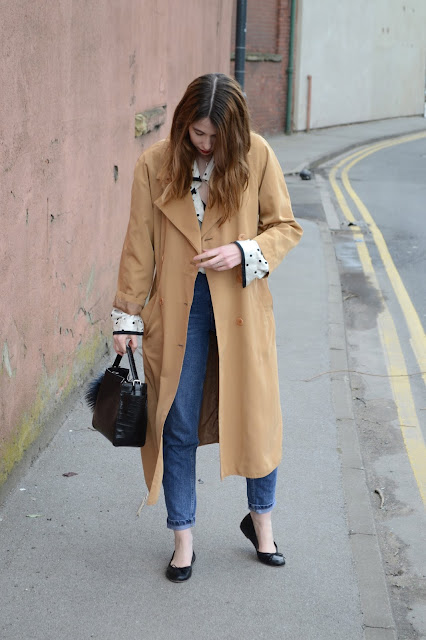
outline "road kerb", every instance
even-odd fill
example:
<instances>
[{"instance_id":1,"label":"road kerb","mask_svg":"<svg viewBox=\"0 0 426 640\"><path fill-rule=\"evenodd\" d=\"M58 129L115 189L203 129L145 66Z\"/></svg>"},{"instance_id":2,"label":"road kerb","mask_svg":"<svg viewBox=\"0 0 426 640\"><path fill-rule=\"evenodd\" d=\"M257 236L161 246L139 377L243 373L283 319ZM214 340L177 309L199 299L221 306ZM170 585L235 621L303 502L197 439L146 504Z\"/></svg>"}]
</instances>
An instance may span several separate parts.
<instances>
[{"instance_id":1,"label":"road kerb","mask_svg":"<svg viewBox=\"0 0 426 640\"><path fill-rule=\"evenodd\" d=\"M348 145L333 149L328 153L323 154L314 160L302 163L297 167L284 173L284 175L292 175L300 173L302 169L306 168L314 173L317 168L333 159L344 155L352 151L366 146L406 135L409 135L424 132L424 127L413 130L402 130L393 134L385 134L378 136L373 136L370 138L361 138L360 140Z\"/></svg>"},{"instance_id":2,"label":"road kerb","mask_svg":"<svg viewBox=\"0 0 426 640\"><path fill-rule=\"evenodd\" d=\"M365 628L365 640L395 640L397 636L396 635L394 629L372 628Z\"/></svg>"},{"instance_id":3,"label":"road kerb","mask_svg":"<svg viewBox=\"0 0 426 640\"><path fill-rule=\"evenodd\" d=\"M397 640L396 628L392 613L374 519L363 465L356 424L352 407L352 394L349 375L349 368L346 349L330 347L330 362L333 403L335 411L342 465L342 480L346 504L347 520L363 618L365 640ZM336 344L340 346L345 330L341 289L335 286L336 281L340 279L330 231L325 223L319 222L325 261L329 283L329 325L329 337L330 345Z\"/></svg>"}]
</instances>

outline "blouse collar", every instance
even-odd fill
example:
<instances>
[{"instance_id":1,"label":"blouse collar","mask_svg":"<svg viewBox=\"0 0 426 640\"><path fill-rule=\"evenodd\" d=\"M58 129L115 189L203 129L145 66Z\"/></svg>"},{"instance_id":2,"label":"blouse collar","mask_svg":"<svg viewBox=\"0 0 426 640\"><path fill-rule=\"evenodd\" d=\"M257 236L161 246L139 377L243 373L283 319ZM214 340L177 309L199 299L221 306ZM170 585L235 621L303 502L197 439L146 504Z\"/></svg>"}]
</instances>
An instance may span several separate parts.
<instances>
[{"instance_id":1,"label":"blouse collar","mask_svg":"<svg viewBox=\"0 0 426 640\"><path fill-rule=\"evenodd\" d=\"M209 181L212 172L214 168L214 155L212 157L207 165L205 170L202 176L200 176L199 168L196 160L194 160L193 169L193 176L194 182Z\"/></svg>"}]
</instances>

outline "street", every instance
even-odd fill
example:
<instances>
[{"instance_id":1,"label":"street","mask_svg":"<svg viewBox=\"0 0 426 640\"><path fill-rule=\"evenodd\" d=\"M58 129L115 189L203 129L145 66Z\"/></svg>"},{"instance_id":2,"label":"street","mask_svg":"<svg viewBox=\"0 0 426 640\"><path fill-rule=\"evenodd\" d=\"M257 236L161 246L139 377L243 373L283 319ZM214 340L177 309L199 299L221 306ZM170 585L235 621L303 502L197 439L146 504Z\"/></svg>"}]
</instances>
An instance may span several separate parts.
<instances>
[{"instance_id":1,"label":"street","mask_svg":"<svg viewBox=\"0 0 426 640\"><path fill-rule=\"evenodd\" d=\"M331 0L134 1L62 2L1 2L0 209L3 236L0 245L0 640L270 640L426 640L426 1L350 3ZM144 447L114 445L100 433L89 398L95 400L96 417L108 417L121 434L128 426L147 427ZM127 383L110 395L100 383L131 336L137 375L129 351L119 368L129 371ZM251 510L268 512L254 521L257 540L244 529ZM136 408L142 400L149 424ZM212 260L198 269L200 255ZM136 393L145 381L146 398Z\"/></svg>"},{"instance_id":2,"label":"street","mask_svg":"<svg viewBox=\"0 0 426 640\"><path fill-rule=\"evenodd\" d=\"M425 120L387 121L279 138L273 144L282 166L323 157L329 149L333 158L314 167L313 180L303 182L296 173L286 176L295 214L305 231L300 245L270 277L276 321L281 400L285 422L283 460L278 477L278 504L274 514L274 534L288 562L282 570L270 570L258 562L238 526L246 511L244 479L233 477L220 481L217 445L200 448L197 461L198 512L195 533L196 562L190 583L181 586L169 583L163 575L172 551L172 537L165 527L165 501L136 513L145 493L139 450L115 449L89 426L91 418L80 389L54 438L22 477L1 508L1 637L6 640L163 639L180 634L190 639L307 640L419 640L426 637L425 588L425 514L422 498L424 465L423 440L425 393L421 361L422 342L416 317L424 323L424 232L422 220L425 137L401 143L402 138L389 139L390 128L417 136ZM358 145L337 158L336 150L348 147L347 140ZM98 365L100 370L110 363L111 355Z\"/></svg>"},{"instance_id":3,"label":"street","mask_svg":"<svg viewBox=\"0 0 426 640\"><path fill-rule=\"evenodd\" d=\"M358 195L371 213L384 238L394 262L423 325L426 329L426 227L425 223L426 205L426 138L423 136L414 141L383 148L361 160L350 170L350 180Z\"/></svg>"},{"instance_id":4,"label":"street","mask_svg":"<svg viewBox=\"0 0 426 640\"><path fill-rule=\"evenodd\" d=\"M401 638L426 637L426 523L424 510L426 469L424 440L426 432L425 352L424 331L426 316L426 233L424 222L426 195L426 140L423 133L406 141L399 139L374 145L332 161L322 168L322 175L327 176L340 224L334 231L334 241L339 263L345 314L347 346L351 375L354 411L359 431L363 459L367 475L394 614Z\"/></svg>"}]
</instances>

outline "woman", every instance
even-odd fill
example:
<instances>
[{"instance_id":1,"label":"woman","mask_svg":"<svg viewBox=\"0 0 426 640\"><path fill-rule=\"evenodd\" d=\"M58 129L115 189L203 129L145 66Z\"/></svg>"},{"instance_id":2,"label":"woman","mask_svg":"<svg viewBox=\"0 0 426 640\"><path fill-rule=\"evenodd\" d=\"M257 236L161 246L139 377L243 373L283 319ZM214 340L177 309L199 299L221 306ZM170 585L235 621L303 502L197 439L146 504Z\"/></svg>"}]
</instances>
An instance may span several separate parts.
<instances>
[{"instance_id":1,"label":"woman","mask_svg":"<svg viewBox=\"0 0 426 640\"><path fill-rule=\"evenodd\" d=\"M143 350L145 374L148 387L148 435L142 454L144 473L149 491L148 504L155 504L163 484L168 517L167 526L175 532L175 550L165 575L176 583L191 577L194 555L191 529L196 521L195 462L197 445L220 442L221 477L237 474L247 478L249 512L239 527L255 546L259 561L272 566L282 566L286 560L277 550L272 534L271 513L274 506L277 468L280 461L282 434L272 302L266 278L301 237L301 229L294 219L282 172L274 153L264 139L250 131L246 102L237 82L224 74L207 74L191 82L174 114L170 138L153 145L139 157L135 170L129 223L122 254L113 313L115 351L124 355L127 341L136 350L138 336L144 329Z\"/></svg>"}]
</instances>

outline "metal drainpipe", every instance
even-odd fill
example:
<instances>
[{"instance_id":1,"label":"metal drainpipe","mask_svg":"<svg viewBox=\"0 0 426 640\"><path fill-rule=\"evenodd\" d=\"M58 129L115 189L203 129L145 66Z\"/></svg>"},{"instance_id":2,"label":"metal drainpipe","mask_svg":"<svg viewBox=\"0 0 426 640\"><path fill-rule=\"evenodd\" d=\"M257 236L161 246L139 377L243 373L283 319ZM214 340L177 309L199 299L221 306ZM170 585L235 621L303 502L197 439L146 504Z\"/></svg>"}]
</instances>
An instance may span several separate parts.
<instances>
[{"instance_id":1,"label":"metal drainpipe","mask_svg":"<svg viewBox=\"0 0 426 640\"><path fill-rule=\"evenodd\" d=\"M287 72L288 79L287 84L286 118L285 133L290 135L292 132L291 124L292 108L293 78L294 40L295 22L296 8L296 0L291 0L290 26L289 49L289 58Z\"/></svg>"},{"instance_id":2,"label":"metal drainpipe","mask_svg":"<svg viewBox=\"0 0 426 640\"><path fill-rule=\"evenodd\" d=\"M234 71L235 78L239 83L244 92L245 70L245 58L246 36L246 24L247 4L247 0L237 0L236 32L235 59L235 73Z\"/></svg>"}]
</instances>

